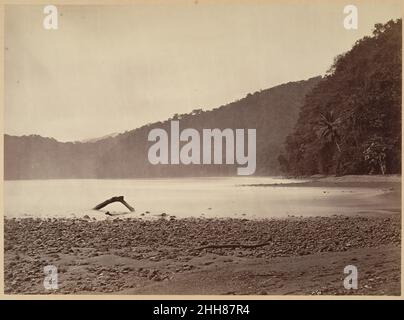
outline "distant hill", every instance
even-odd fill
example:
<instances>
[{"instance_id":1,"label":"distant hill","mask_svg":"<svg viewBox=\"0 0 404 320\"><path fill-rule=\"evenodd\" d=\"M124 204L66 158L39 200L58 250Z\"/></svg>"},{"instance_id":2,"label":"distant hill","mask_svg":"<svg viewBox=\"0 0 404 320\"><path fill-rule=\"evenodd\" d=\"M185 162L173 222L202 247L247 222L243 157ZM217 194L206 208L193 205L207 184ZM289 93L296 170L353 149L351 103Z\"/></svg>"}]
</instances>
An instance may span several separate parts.
<instances>
[{"instance_id":1,"label":"distant hill","mask_svg":"<svg viewBox=\"0 0 404 320\"><path fill-rule=\"evenodd\" d=\"M101 137L86 139L84 139L76 142L80 142L85 143L92 142L90 143L96 142L107 139L108 138L115 137L119 135L119 133L113 133L111 134L105 135Z\"/></svg>"},{"instance_id":2,"label":"distant hill","mask_svg":"<svg viewBox=\"0 0 404 320\"><path fill-rule=\"evenodd\" d=\"M257 166L256 175L271 175L280 173L278 157L282 150L286 136L291 133L296 123L300 109L304 102L305 97L320 81L322 77L315 77L305 81L291 82L251 94L242 99L209 111L195 110L189 114L177 115L166 121L153 123L121 134L115 134L97 139L92 139L86 142L60 142L52 138L45 138L37 135L23 136L19 137L15 136L5 135L4 139L5 153L5 180L26 179L107 178L164 177L193 176L223 176L236 175L237 165L155 165L150 164L147 157L148 149L153 143L147 140L149 131L155 128L164 128L169 132L170 120L179 120L181 129L189 128L202 129L224 128L240 129L255 128L257 132Z\"/></svg>"}]
</instances>

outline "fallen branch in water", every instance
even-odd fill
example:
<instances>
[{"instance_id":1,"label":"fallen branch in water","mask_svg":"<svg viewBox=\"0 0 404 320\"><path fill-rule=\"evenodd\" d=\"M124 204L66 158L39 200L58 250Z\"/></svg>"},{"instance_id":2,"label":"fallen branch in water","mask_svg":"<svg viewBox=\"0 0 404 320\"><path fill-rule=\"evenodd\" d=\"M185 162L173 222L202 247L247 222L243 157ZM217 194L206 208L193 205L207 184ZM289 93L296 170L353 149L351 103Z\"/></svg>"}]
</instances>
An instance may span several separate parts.
<instances>
[{"instance_id":1,"label":"fallen branch in water","mask_svg":"<svg viewBox=\"0 0 404 320\"><path fill-rule=\"evenodd\" d=\"M115 196L101 203L94 207L94 210L99 210L111 203L116 202L120 202L129 209L129 211L133 212L136 210L125 201L123 196Z\"/></svg>"},{"instance_id":2,"label":"fallen branch in water","mask_svg":"<svg viewBox=\"0 0 404 320\"><path fill-rule=\"evenodd\" d=\"M195 250L201 250L211 248L255 248L265 246L273 243L271 238L266 241L258 244L232 244L214 245L207 245L195 248L197 249Z\"/></svg>"}]
</instances>

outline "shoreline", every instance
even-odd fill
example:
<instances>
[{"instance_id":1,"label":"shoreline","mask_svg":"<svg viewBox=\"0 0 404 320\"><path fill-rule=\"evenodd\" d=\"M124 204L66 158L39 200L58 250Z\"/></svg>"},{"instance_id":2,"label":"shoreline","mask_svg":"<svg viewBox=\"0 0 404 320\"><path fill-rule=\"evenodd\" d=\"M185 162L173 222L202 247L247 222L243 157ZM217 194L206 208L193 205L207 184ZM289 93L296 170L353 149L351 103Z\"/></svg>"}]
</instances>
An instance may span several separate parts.
<instances>
[{"instance_id":1,"label":"shoreline","mask_svg":"<svg viewBox=\"0 0 404 320\"><path fill-rule=\"evenodd\" d=\"M5 219L5 293L53 293L43 289L43 265L56 265L59 272L59 288L53 294L103 294L107 293L126 294L206 294L369 294L400 295L400 280L401 214L392 214L378 217L364 216L343 216L269 219L255 220L227 218L223 219L198 218L145 220L116 218L112 220L90 221L83 219L45 219L21 218ZM343 266L357 264L360 275L358 290L345 290L342 284ZM269 239L269 245L253 248L212 248L197 250L199 246L229 244L259 244Z\"/></svg>"},{"instance_id":2,"label":"shoreline","mask_svg":"<svg viewBox=\"0 0 404 320\"><path fill-rule=\"evenodd\" d=\"M295 180L301 180L301 182L281 183L266 184L262 183L258 184L242 184L238 186L246 187L250 186L257 187L315 187L330 188L334 187L347 188L386 188L393 187L401 189L401 175L394 174L392 175L359 175L331 176L325 176L317 175L299 178L283 178L286 180L290 179Z\"/></svg>"}]
</instances>

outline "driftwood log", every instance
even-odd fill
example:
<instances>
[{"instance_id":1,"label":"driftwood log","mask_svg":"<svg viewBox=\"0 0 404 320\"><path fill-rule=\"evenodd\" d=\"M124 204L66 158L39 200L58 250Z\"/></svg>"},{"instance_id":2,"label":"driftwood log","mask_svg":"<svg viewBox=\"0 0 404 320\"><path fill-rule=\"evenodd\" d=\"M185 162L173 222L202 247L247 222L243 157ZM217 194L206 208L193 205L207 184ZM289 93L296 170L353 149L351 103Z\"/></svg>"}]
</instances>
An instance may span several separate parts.
<instances>
[{"instance_id":1,"label":"driftwood log","mask_svg":"<svg viewBox=\"0 0 404 320\"><path fill-rule=\"evenodd\" d=\"M201 250L211 248L254 248L260 247L272 244L272 239L268 239L267 241L259 243L260 244L232 244L212 245L207 245L195 248L197 250Z\"/></svg>"},{"instance_id":2,"label":"driftwood log","mask_svg":"<svg viewBox=\"0 0 404 320\"><path fill-rule=\"evenodd\" d=\"M94 210L99 210L108 205L114 202L119 202L121 203L129 209L129 211L133 212L136 210L125 201L123 196L115 196L101 203L94 207Z\"/></svg>"}]
</instances>

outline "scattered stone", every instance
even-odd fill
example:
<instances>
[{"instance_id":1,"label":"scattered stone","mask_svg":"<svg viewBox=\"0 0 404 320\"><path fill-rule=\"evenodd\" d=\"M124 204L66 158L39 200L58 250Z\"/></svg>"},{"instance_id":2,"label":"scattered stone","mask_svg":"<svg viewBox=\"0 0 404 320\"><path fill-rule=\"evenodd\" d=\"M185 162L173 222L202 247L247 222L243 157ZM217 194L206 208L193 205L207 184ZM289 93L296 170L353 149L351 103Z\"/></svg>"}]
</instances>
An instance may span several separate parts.
<instances>
[{"instance_id":1,"label":"scattered stone","mask_svg":"<svg viewBox=\"0 0 404 320\"><path fill-rule=\"evenodd\" d=\"M401 224L400 216L391 215L387 217L347 217L343 216L261 220L192 218L167 220L163 219L146 220L132 219L86 221L85 219L4 219L5 276L5 293L46 293L43 288L43 266L49 264L57 265L64 278L60 293L95 292L116 292L125 287L134 287L139 279L161 281L169 279L172 274L189 271L204 265L210 265L213 258L218 263L240 261L234 256L239 256L245 259L282 257L315 254L319 251L332 252L349 251L355 249L376 247L389 244L400 246L401 242L400 230ZM169 260L172 266L162 267L156 272L136 267L132 269L124 265L106 267L97 265L112 255L140 260L149 265L153 265L150 261L162 263ZM271 235L272 244L257 248L210 248L202 250L195 250L202 245L245 244L256 244L266 240ZM359 290L375 291L385 279L379 279L372 269L372 273L362 272L369 278L367 286ZM328 293L324 287L314 294ZM198 262L199 257L205 257L205 264ZM192 259L194 265L184 263ZM76 272L82 272L82 280ZM349 259L356 263L358 258ZM375 263L374 268L382 267Z\"/></svg>"}]
</instances>

